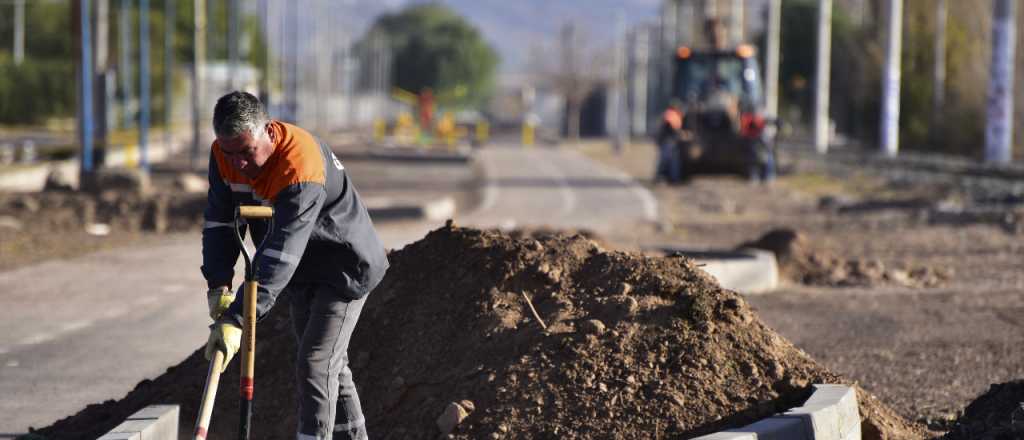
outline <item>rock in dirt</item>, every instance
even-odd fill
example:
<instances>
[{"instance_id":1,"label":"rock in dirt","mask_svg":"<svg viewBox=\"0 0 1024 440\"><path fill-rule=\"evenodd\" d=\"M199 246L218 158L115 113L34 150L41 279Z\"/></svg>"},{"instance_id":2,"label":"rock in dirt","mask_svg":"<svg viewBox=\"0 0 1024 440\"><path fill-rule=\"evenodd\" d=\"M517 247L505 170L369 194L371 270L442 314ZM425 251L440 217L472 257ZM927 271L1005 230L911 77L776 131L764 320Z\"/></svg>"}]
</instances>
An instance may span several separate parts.
<instances>
[{"instance_id":1,"label":"rock in dirt","mask_svg":"<svg viewBox=\"0 0 1024 440\"><path fill-rule=\"evenodd\" d=\"M458 402L452 402L447 405L442 413L435 422L442 436L447 436L464 420L470 415L475 408L473 402L466 400Z\"/></svg>"},{"instance_id":2,"label":"rock in dirt","mask_svg":"<svg viewBox=\"0 0 1024 440\"><path fill-rule=\"evenodd\" d=\"M775 254L781 276L789 280L808 285L837 287L860 286L865 287L886 284L915 288L928 287L935 287L948 281L947 270L924 267L912 267L908 269L887 266L880 260L848 260L819 249L815 249L810 238L802 233L788 228L783 228L770 231L754 241L742 243L738 248L751 248L771 251Z\"/></svg>"},{"instance_id":3,"label":"rock in dirt","mask_svg":"<svg viewBox=\"0 0 1024 440\"><path fill-rule=\"evenodd\" d=\"M447 226L390 255L391 268L381 285L369 296L350 348L365 365L355 372L371 437L386 439L436 439L439 414L452 407L445 402L473 401L474 409L448 433L454 439L509 438L589 439L594 438L687 438L746 424L803 403L812 383L850 383L813 360L762 323L736 294L722 289L688 258L650 256L605 250L584 236L554 234L536 238L515 238L496 232ZM207 366L199 351L154 380L141 383L123 399L94 405L39 432L52 439L94 439L143 406L158 403L182 404L181 430L189 432L197 411ZM259 325L256 359L256 415L252 428L263 438L293 438L295 423L293 371L295 345L285 308L279 304ZM580 327L607 309L606 299L616 297L623 282L633 286L626 296L636 300L635 312L614 322L602 321L608 332L599 337L581 332L548 332L524 323L532 316L519 296L531 296L540 316L552 326ZM873 429L867 439L921 439L918 429L875 400L862 400L863 427ZM237 428L237 397L232 392L219 393L210 439L231 437ZM558 284L534 269L543 263L562 273ZM237 383L237 367L231 366L220 383Z\"/></svg>"}]
</instances>

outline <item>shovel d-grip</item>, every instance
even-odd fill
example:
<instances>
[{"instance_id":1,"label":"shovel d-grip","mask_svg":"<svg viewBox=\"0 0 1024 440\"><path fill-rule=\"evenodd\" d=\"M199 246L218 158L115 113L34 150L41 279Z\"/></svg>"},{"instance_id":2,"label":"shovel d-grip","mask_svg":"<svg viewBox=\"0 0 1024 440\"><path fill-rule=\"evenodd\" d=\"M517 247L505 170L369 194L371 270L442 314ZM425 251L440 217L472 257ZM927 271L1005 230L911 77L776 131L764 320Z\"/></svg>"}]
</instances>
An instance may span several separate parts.
<instances>
[{"instance_id":1,"label":"shovel d-grip","mask_svg":"<svg viewBox=\"0 0 1024 440\"><path fill-rule=\"evenodd\" d=\"M241 250L245 263L244 303L241 351L240 398L240 416L239 439L246 440L250 438L251 422L253 410L256 311L258 286L257 275L258 267L257 263L274 229L273 208L266 206L238 206L235 217L235 236ZM268 223L265 236L251 256L244 245L241 230L242 222L252 219L266 219Z\"/></svg>"}]
</instances>

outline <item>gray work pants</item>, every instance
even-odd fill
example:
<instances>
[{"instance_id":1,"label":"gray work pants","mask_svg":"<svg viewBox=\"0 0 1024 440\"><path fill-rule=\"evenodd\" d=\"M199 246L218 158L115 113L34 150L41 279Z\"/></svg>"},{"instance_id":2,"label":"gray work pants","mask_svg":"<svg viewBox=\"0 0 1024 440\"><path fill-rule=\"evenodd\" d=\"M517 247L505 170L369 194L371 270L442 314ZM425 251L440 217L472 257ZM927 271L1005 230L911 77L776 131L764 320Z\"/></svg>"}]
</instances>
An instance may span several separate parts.
<instances>
[{"instance_id":1,"label":"gray work pants","mask_svg":"<svg viewBox=\"0 0 1024 440\"><path fill-rule=\"evenodd\" d=\"M368 439L364 417L348 363L347 349L366 297L355 300L345 298L344 294L327 285L306 284L288 287L294 328L298 343L296 373L298 397L298 440Z\"/></svg>"}]
</instances>

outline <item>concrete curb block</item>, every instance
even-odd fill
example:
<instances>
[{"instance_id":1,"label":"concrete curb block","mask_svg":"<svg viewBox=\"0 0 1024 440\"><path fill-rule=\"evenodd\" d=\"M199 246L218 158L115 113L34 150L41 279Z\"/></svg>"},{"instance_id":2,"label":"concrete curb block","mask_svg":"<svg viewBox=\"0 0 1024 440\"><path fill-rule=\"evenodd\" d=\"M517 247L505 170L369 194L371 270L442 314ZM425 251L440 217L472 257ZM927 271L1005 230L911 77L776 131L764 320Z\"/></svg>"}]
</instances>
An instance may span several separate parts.
<instances>
[{"instance_id":1,"label":"concrete curb block","mask_svg":"<svg viewBox=\"0 0 1024 440\"><path fill-rule=\"evenodd\" d=\"M722 431L699 437L693 440L861 440L861 424L855 389L844 385L826 385L816 384L812 395L803 405L776 416L761 420L741 428Z\"/></svg>"},{"instance_id":2,"label":"concrete curb block","mask_svg":"<svg viewBox=\"0 0 1024 440\"><path fill-rule=\"evenodd\" d=\"M178 440L178 426L180 407L176 405L151 405L138 411L112 430L97 440Z\"/></svg>"},{"instance_id":3,"label":"concrete curb block","mask_svg":"<svg viewBox=\"0 0 1024 440\"><path fill-rule=\"evenodd\" d=\"M424 220L437 221L444 220L454 217L456 210L456 204L453 197L447 196L422 203L401 203L385 198L366 198L365 202L371 218L376 221L391 220Z\"/></svg>"},{"instance_id":4,"label":"concrete curb block","mask_svg":"<svg viewBox=\"0 0 1024 440\"><path fill-rule=\"evenodd\" d=\"M779 276L776 258L772 252L756 249L743 249L726 251L710 250L699 250L670 247L662 247L661 250L669 254L682 255L693 259L699 264L704 265L700 268L714 277L723 288L749 295L767 293L777 288L779 283Z\"/></svg>"}]
</instances>

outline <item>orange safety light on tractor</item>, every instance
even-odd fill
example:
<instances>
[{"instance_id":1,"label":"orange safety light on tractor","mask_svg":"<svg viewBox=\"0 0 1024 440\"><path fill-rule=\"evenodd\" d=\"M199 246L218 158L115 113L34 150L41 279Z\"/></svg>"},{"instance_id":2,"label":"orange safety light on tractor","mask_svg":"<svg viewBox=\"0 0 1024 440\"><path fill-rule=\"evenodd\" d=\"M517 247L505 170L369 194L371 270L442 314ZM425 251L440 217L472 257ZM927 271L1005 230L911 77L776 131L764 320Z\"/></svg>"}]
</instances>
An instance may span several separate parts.
<instances>
[{"instance_id":1,"label":"orange safety light on tractor","mask_svg":"<svg viewBox=\"0 0 1024 440\"><path fill-rule=\"evenodd\" d=\"M677 57L680 59L688 59L692 54L692 52L690 48L685 46L680 46L677 50Z\"/></svg>"},{"instance_id":2,"label":"orange safety light on tractor","mask_svg":"<svg viewBox=\"0 0 1024 440\"><path fill-rule=\"evenodd\" d=\"M756 50L754 46L747 44L740 44L736 49L736 54L741 58L751 58L756 54Z\"/></svg>"}]
</instances>

